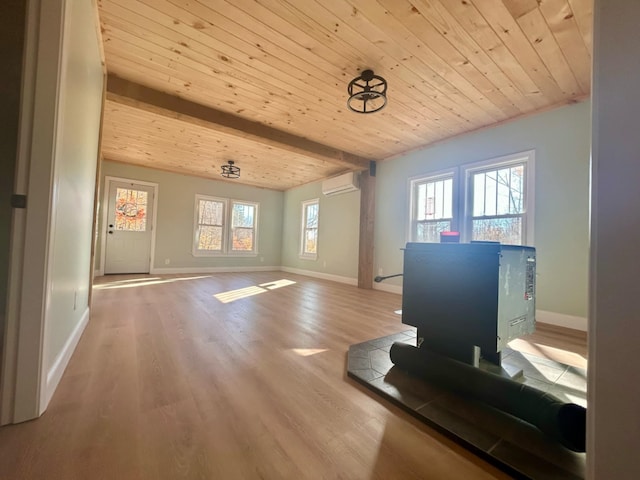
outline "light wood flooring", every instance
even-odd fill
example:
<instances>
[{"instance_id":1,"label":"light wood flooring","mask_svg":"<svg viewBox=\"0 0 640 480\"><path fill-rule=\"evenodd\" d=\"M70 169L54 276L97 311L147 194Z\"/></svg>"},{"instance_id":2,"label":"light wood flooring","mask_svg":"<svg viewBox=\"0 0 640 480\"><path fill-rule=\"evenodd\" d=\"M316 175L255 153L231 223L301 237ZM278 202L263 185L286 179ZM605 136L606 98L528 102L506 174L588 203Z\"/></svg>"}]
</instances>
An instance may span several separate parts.
<instances>
[{"instance_id":1,"label":"light wood flooring","mask_svg":"<svg viewBox=\"0 0 640 480\"><path fill-rule=\"evenodd\" d=\"M280 272L241 274L100 277L95 285L91 320L46 413L39 420L0 428L0 479L6 480L259 479L502 479L509 477L346 377L346 355L349 345L408 329L393 312L400 308L401 296ZM561 355L585 362L586 342L582 336L558 329L542 329L522 342L538 352Z\"/></svg>"}]
</instances>

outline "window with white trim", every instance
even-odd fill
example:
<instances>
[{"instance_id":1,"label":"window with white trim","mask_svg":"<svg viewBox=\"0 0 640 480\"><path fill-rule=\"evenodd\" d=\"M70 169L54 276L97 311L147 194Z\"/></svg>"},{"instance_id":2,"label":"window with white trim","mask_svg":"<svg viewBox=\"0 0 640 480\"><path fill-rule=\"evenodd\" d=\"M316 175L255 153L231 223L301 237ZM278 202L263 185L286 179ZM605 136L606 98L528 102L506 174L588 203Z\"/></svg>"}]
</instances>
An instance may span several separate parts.
<instances>
[{"instance_id":1,"label":"window with white trim","mask_svg":"<svg viewBox=\"0 0 640 480\"><path fill-rule=\"evenodd\" d=\"M224 234L225 220L227 205L227 200L218 198L208 197L196 195L196 217L194 250L194 254L221 254L224 250Z\"/></svg>"},{"instance_id":2,"label":"window with white trim","mask_svg":"<svg viewBox=\"0 0 640 480\"><path fill-rule=\"evenodd\" d=\"M230 247L230 251L236 253L248 253L253 254L257 253L256 228L257 223L258 207L258 203L249 202L231 201L231 225L230 232L231 238Z\"/></svg>"},{"instance_id":3,"label":"window with white trim","mask_svg":"<svg viewBox=\"0 0 640 480\"><path fill-rule=\"evenodd\" d=\"M444 231L452 231L454 224L454 195L453 191L454 181L454 171L411 180L412 201L411 230L410 237L412 242L439 242L440 233Z\"/></svg>"},{"instance_id":4,"label":"window with white trim","mask_svg":"<svg viewBox=\"0 0 640 480\"><path fill-rule=\"evenodd\" d=\"M439 242L441 231L461 231L461 241L497 241L504 244L533 245L534 169L534 150L476 163L463 165L454 169L410 179L410 224L408 230L408 242Z\"/></svg>"},{"instance_id":5,"label":"window with white trim","mask_svg":"<svg viewBox=\"0 0 640 480\"><path fill-rule=\"evenodd\" d=\"M238 255L257 255L257 229L258 203L232 200L207 196L197 194L195 204L194 239L193 252L195 256Z\"/></svg>"},{"instance_id":6,"label":"window with white trim","mask_svg":"<svg viewBox=\"0 0 640 480\"><path fill-rule=\"evenodd\" d=\"M301 249L300 256L304 258L315 259L317 258L319 217L319 199L314 199L302 202L302 217L301 240Z\"/></svg>"},{"instance_id":7,"label":"window with white trim","mask_svg":"<svg viewBox=\"0 0 640 480\"><path fill-rule=\"evenodd\" d=\"M497 241L504 244L520 245L526 243L526 225L525 194L526 178L525 180L526 160L513 164L498 166L493 166L477 170L471 169L467 171L469 206L469 213L465 218L467 223L466 229L470 234L470 240L489 241Z\"/></svg>"}]
</instances>

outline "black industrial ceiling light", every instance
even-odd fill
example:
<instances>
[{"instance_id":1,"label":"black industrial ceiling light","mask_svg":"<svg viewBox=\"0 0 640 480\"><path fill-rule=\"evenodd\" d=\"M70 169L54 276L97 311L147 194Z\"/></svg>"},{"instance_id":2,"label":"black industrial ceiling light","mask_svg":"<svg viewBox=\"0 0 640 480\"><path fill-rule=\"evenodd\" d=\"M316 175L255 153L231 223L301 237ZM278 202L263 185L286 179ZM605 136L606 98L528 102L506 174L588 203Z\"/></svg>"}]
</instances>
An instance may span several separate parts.
<instances>
[{"instance_id":1,"label":"black industrial ceiling light","mask_svg":"<svg viewBox=\"0 0 640 480\"><path fill-rule=\"evenodd\" d=\"M387 88L387 81L382 77L374 74L372 70L367 69L361 72L361 75L352 80L348 86L348 90L349 98L347 104L349 109L354 112L367 114L376 112L384 108L387 102L386 94Z\"/></svg>"},{"instance_id":2,"label":"black industrial ceiling light","mask_svg":"<svg viewBox=\"0 0 640 480\"><path fill-rule=\"evenodd\" d=\"M233 179L236 179L240 177L240 168L234 165L234 161L229 160L227 165L222 165L222 174L221 172L222 177Z\"/></svg>"}]
</instances>

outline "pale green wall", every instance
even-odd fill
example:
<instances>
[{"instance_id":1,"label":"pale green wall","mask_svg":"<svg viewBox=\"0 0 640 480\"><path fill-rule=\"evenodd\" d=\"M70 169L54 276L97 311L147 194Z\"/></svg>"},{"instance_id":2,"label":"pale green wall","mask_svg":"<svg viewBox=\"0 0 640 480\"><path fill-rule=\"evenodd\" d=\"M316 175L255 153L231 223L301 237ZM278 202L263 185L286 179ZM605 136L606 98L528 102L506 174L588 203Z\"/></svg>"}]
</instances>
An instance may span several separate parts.
<instances>
[{"instance_id":1,"label":"pale green wall","mask_svg":"<svg viewBox=\"0 0 640 480\"><path fill-rule=\"evenodd\" d=\"M582 102L454 138L402 157L378 164L376 200L375 249L375 272L382 268L385 274L402 272L402 248L406 242L406 227L408 219L408 178L438 170L527 150L535 149L535 245L538 258L537 309L586 318L587 309L588 216L589 206L590 120L590 102ZM400 285L402 280L389 280L390 284Z\"/></svg>"},{"instance_id":2,"label":"pale green wall","mask_svg":"<svg viewBox=\"0 0 640 480\"><path fill-rule=\"evenodd\" d=\"M285 195L283 215L284 219L282 245L282 266L357 279L358 261L360 191L353 192L327 197L321 194L321 182L317 182L287 191ZM318 252L317 260L299 259L301 236L302 208L302 201L319 198L319 229Z\"/></svg>"},{"instance_id":3,"label":"pale green wall","mask_svg":"<svg viewBox=\"0 0 640 480\"><path fill-rule=\"evenodd\" d=\"M408 217L408 179L413 176L527 150L535 150L536 201L535 205L535 244L538 254L538 309L586 318L587 299L588 200L590 147L590 103L583 102L454 138L392 160L379 163L376 182L375 274L382 268L384 274L400 273L402 269L402 248L406 242L406 224ZM282 193L179 175L110 162L103 162L103 175L117 176L160 183L155 267L165 269L164 258L171 258L171 267L280 266L357 279L360 193L356 192L330 197L322 196L320 181ZM193 200L195 192L261 202L260 221L260 254L264 261L254 258L204 258L191 256L191 247ZM319 197L320 203L318 258L314 260L300 259L301 202ZM387 284L401 285L401 280L394 279Z\"/></svg>"},{"instance_id":4,"label":"pale green wall","mask_svg":"<svg viewBox=\"0 0 640 480\"><path fill-rule=\"evenodd\" d=\"M114 162L104 161L102 165L101 189L104 193L104 176L120 177L159 184L155 256L153 262L153 268L206 268L229 267L279 267L281 262L281 249L283 193L276 191L237 184L172 173ZM258 255L254 257L196 257L192 255L194 210L196 193L232 199L259 202L258 247ZM100 235L105 233L100 222L96 263L96 268L100 267ZM99 216L101 220L103 206L101 201ZM170 264L165 265L165 259L170 259Z\"/></svg>"},{"instance_id":5,"label":"pale green wall","mask_svg":"<svg viewBox=\"0 0 640 480\"><path fill-rule=\"evenodd\" d=\"M65 32L60 98L59 131L54 170L52 205L52 218L49 277L51 282L46 321L44 348L47 371L51 368L88 307L88 292L90 275L91 239L96 168L97 163L103 76L93 6L91 2L80 0L67 1L66 11L67 24Z\"/></svg>"}]
</instances>

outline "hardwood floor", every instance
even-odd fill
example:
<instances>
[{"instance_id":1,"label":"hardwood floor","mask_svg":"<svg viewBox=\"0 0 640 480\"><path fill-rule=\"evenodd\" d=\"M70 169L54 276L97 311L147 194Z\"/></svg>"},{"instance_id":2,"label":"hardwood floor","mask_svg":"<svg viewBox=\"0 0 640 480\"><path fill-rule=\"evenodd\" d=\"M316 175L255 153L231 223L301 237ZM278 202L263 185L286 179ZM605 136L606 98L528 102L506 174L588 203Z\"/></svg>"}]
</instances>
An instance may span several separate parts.
<instances>
[{"instance_id":1,"label":"hardwood floor","mask_svg":"<svg viewBox=\"0 0 640 480\"><path fill-rule=\"evenodd\" d=\"M585 332L546 324L538 323L536 327L536 331L532 334L512 341L509 345L513 349L531 354L583 369L587 369L587 333Z\"/></svg>"},{"instance_id":2,"label":"hardwood floor","mask_svg":"<svg viewBox=\"0 0 640 480\"><path fill-rule=\"evenodd\" d=\"M505 479L509 477L346 377L345 364L348 345L408 329L393 312L400 307L400 296L281 272L263 272L242 274L101 277L95 284L91 319L47 412L37 420L0 429L0 479L108 479L419 479ZM546 337L537 334L531 344L542 345ZM561 347L562 335L551 334Z\"/></svg>"}]
</instances>

